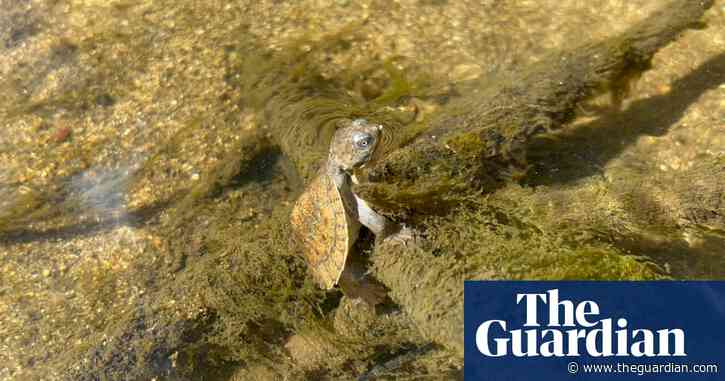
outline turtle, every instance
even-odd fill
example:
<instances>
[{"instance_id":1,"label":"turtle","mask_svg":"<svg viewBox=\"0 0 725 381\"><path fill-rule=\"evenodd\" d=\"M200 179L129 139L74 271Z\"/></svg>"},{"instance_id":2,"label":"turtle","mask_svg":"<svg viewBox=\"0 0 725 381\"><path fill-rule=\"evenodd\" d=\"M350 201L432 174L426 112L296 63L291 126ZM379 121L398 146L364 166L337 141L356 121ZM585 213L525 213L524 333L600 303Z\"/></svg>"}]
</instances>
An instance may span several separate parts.
<instances>
[{"instance_id":1,"label":"turtle","mask_svg":"<svg viewBox=\"0 0 725 381\"><path fill-rule=\"evenodd\" d=\"M354 299L359 298L373 306L383 300L385 296L384 287L358 274L348 261L348 256L358 236L361 226L365 226L379 239L386 239L395 236L396 241L405 237L402 227L374 211L367 202L356 195L352 189L352 183L356 180L353 173L370 161L379 145L382 135L383 125L371 123L364 119L344 119L339 122L331 141L327 161L294 204L291 214L291 225L295 239L301 244L303 254L314 277L321 288L327 290L339 285L345 295Z\"/></svg>"}]
</instances>

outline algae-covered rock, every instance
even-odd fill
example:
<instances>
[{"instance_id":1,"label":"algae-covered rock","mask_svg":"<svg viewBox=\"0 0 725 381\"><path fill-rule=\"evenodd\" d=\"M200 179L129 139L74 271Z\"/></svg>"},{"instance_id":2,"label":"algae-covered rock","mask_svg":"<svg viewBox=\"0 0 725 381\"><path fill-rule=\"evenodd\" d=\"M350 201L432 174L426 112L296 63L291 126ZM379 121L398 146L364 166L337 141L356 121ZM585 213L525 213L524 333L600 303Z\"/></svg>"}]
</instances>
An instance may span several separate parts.
<instances>
[{"instance_id":1,"label":"algae-covered rock","mask_svg":"<svg viewBox=\"0 0 725 381\"><path fill-rule=\"evenodd\" d=\"M265 1L225 3L52 1L21 2L0 27L0 93L0 144L0 323L0 378L89 380L142 379L460 379L462 359L462 284L465 279L674 279L724 278L722 177L722 140L717 132L722 94L721 9L709 11L712 30L682 33L696 25L710 1L635 2L640 11L601 1L582 7L579 2L491 2L474 9L461 2L353 2L308 13L308 4ZM385 125L384 148L356 190L387 215L416 229L423 239L407 246L384 244L355 253L370 263L370 273L389 288L390 301L374 310L316 287L302 258L289 246L291 205L325 159L337 119L358 117ZM624 109L594 110L587 102L602 93ZM560 40L575 30L600 41L572 47ZM623 99L629 84L641 74L645 85L629 92L641 99ZM371 235L363 233L359 247L374 247ZM583 13L594 23L568 22Z\"/></svg>"}]
</instances>

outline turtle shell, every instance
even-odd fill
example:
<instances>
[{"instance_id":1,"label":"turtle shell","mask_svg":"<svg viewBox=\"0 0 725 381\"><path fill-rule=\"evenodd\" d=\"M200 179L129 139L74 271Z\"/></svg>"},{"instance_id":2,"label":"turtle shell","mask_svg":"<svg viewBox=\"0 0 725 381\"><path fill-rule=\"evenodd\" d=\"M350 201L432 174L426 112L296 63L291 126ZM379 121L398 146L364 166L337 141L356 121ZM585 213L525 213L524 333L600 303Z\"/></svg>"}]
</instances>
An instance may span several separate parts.
<instances>
[{"instance_id":1,"label":"turtle shell","mask_svg":"<svg viewBox=\"0 0 725 381\"><path fill-rule=\"evenodd\" d=\"M307 189L298 199L291 214L291 225L294 234L302 246L304 254L314 276L322 288L327 289L334 287L343 271L350 248L355 239L356 232L355 223L346 211L345 204L340 192L330 177L323 174L316 177L309 185Z\"/></svg>"}]
</instances>

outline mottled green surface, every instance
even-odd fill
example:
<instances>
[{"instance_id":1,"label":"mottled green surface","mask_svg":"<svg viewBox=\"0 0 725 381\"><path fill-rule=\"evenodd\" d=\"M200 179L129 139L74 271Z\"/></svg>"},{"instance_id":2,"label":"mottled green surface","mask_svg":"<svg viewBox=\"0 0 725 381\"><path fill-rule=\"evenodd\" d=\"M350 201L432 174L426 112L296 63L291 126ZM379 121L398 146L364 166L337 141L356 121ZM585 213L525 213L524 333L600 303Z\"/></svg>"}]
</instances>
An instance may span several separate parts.
<instances>
[{"instance_id":1,"label":"mottled green surface","mask_svg":"<svg viewBox=\"0 0 725 381\"><path fill-rule=\"evenodd\" d=\"M725 279L725 202L724 163L725 7L720 1L705 16L708 29L688 31L651 59L652 69L621 99L640 69L649 68L651 54L699 18L696 2L674 2L657 15L658 2L502 1L300 2L4 1L0 0L0 42L0 201L0 379L150 379L352 379L432 341L436 345L388 374L389 379L423 376L441 380L461 377L462 279ZM288 217L293 201L325 157L335 118L362 116L386 125L385 149L361 190L390 216L413 225L427 238L419 246L373 245L369 235L358 246L375 276L390 289L390 302L376 311L316 288L288 235ZM589 102L591 95L614 90L613 103ZM584 45L621 33L627 36ZM583 38L575 44L566 37L574 34Z\"/></svg>"}]
</instances>

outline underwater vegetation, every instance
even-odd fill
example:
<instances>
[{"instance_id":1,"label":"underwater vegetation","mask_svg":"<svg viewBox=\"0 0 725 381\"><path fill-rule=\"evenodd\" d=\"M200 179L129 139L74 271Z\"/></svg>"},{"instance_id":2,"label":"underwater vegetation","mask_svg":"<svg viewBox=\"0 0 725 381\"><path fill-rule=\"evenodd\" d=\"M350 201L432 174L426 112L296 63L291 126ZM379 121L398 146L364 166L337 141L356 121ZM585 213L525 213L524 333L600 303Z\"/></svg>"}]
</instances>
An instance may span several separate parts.
<instances>
[{"instance_id":1,"label":"underwater vegetation","mask_svg":"<svg viewBox=\"0 0 725 381\"><path fill-rule=\"evenodd\" d=\"M634 25L606 39L570 47L496 77L483 77L453 87L420 68L401 70L394 56L328 72L323 58L348 50L360 36L356 24L320 39L299 38L295 44L268 50L243 29L235 30L236 41L227 41L220 61L225 69L223 94L213 94L224 104L213 110L219 119L204 121L189 112L188 124L161 136L141 137L154 142L152 149L111 169L89 165L103 151L104 141L68 151L72 169L48 182L0 189L5 200L0 211L0 243L8 248L87 236L119 228L138 229L150 235L152 244L136 251L128 266L120 276L110 272L83 278L84 290L98 290L94 327L82 341L52 359L54 378L80 380L154 379L364 379L425 376L437 379L457 379L463 362L463 280L468 279L672 279L725 277L725 179L712 174L725 170L722 156L699 157L686 170L650 176L651 168L623 165L612 173L629 181L594 176L622 153L622 141L632 142L655 128L670 128L697 96L725 83L725 56L720 53L675 82L670 93L635 101L623 108L634 82L651 68L654 55L691 28L703 27L701 18L713 1L673 0ZM325 160L337 120L359 117L385 125L383 145L373 165L361 172L355 191L391 219L413 225L426 237L421 245L374 245L371 235L363 235L358 251L374 276L389 289L389 302L373 310L338 293L318 290L290 237L289 215L294 201ZM113 109L127 94L108 95L103 86L79 87L47 102L27 101L6 115L44 115L59 106L81 114L92 104ZM187 178L171 163L182 155L215 156ZM143 288L145 292L111 314L117 284ZM610 97L609 108L587 122L577 122L582 110L600 96ZM68 60L99 47L91 40L79 45L61 43ZM99 73L109 69L100 65L85 85L98 82L110 86L130 79L121 75L108 79ZM148 52L151 63L155 39L136 41L122 34L124 41ZM64 150L77 136L62 129L54 144ZM151 201L141 202L129 196L150 190ZM632 122L632 129L613 133L623 119ZM211 142L194 152L193 141L206 138ZM114 6L118 11L139 6L123 2ZM653 128L650 115L657 110L661 117ZM178 185L166 188L147 185L168 182ZM211 152L222 140L225 149ZM234 126L216 131L214 125ZM446 6L443 1L425 6Z\"/></svg>"}]
</instances>

